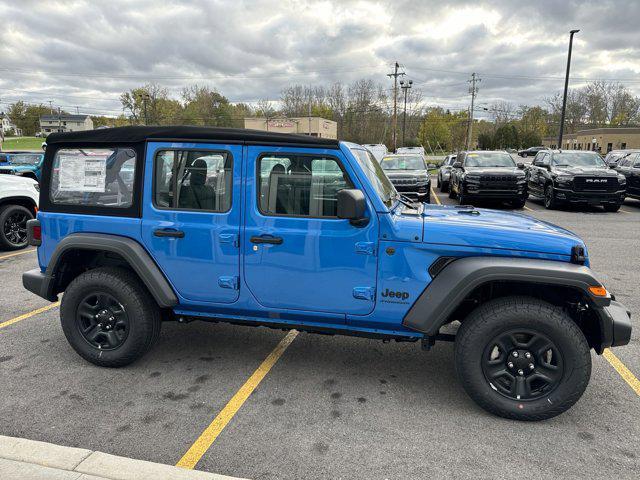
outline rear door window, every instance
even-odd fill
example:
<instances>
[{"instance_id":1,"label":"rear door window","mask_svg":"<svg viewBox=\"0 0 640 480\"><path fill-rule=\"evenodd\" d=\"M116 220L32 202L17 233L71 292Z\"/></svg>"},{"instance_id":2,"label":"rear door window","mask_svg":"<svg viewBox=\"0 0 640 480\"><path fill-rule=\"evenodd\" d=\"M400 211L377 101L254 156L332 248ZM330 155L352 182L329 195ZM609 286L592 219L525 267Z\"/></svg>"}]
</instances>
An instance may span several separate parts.
<instances>
[{"instance_id":1,"label":"rear door window","mask_svg":"<svg viewBox=\"0 0 640 480\"><path fill-rule=\"evenodd\" d=\"M50 199L53 204L62 205L72 205L92 207L128 208L132 205L136 162L136 152L131 148L63 149L57 151L54 159L51 177Z\"/></svg>"}]
</instances>

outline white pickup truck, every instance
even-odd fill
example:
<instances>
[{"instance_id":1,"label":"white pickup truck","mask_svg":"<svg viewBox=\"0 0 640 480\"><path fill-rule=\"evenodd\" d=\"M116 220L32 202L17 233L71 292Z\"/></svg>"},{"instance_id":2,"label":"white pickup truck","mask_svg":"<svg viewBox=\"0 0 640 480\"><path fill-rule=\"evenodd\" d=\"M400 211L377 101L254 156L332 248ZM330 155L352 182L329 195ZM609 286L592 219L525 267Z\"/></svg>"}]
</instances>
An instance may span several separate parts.
<instances>
[{"instance_id":1,"label":"white pickup truck","mask_svg":"<svg viewBox=\"0 0 640 480\"><path fill-rule=\"evenodd\" d=\"M23 248L27 245L27 237L26 224L28 220L36 217L39 197L39 185L34 179L17 176L0 174L0 249L7 250L13 250Z\"/></svg>"}]
</instances>

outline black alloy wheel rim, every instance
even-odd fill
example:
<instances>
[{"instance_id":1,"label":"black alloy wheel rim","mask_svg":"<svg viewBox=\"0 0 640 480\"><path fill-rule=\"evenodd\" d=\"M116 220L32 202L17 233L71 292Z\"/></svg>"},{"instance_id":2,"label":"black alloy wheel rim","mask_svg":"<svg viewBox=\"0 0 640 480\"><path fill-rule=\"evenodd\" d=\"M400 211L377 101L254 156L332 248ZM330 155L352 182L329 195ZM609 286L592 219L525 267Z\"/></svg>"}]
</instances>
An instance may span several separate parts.
<instances>
[{"instance_id":1,"label":"black alloy wheel rim","mask_svg":"<svg viewBox=\"0 0 640 480\"><path fill-rule=\"evenodd\" d=\"M113 350L121 346L125 341L130 329L129 317L123 306L111 295L107 293L92 293L84 298L78 305L76 317L77 328L83 338L96 349L103 350Z\"/></svg>"},{"instance_id":2,"label":"black alloy wheel rim","mask_svg":"<svg viewBox=\"0 0 640 480\"><path fill-rule=\"evenodd\" d=\"M8 242L15 246L22 246L27 244L27 229L26 224L30 217L24 212L18 211L9 215L5 220L3 227L3 233Z\"/></svg>"},{"instance_id":3,"label":"black alloy wheel rim","mask_svg":"<svg viewBox=\"0 0 640 480\"><path fill-rule=\"evenodd\" d=\"M562 381L564 370L564 363L559 350L553 342L546 336L536 331L523 328L502 333L495 337L484 350L481 364L484 376L491 388L507 398L518 401L526 401L535 400L549 394L555 390Z\"/></svg>"}]
</instances>

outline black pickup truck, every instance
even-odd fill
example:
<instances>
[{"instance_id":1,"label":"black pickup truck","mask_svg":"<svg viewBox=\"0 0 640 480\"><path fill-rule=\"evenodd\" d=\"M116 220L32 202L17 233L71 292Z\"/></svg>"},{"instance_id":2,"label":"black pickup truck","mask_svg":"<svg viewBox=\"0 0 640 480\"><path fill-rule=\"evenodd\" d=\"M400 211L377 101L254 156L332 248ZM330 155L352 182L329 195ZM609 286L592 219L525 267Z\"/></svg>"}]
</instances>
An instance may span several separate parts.
<instances>
[{"instance_id":1,"label":"black pickup truck","mask_svg":"<svg viewBox=\"0 0 640 480\"><path fill-rule=\"evenodd\" d=\"M527 188L526 175L523 170L524 165L515 163L510 154L503 151L470 151L458 153L451 174L449 185L449 197L458 199L460 204L468 204L478 200L500 200L510 202L513 207L521 208L525 205L527 197Z\"/></svg>"},{"instance_id":2,"label":"black pickup truck","mask_svg":"<svg viewBox=\"0 0 640 480\"><path fill-rule=\"evenodd\" d=\"M611 169L596 152L575 150L548 150L539 152L529 168L528 183L530 195L544 198L544 204L547 209L552 209L564 204L602 205L607 212L617 212L624 201L626 194L627 182L625 176Z\"/></svg>"}]
</instances>

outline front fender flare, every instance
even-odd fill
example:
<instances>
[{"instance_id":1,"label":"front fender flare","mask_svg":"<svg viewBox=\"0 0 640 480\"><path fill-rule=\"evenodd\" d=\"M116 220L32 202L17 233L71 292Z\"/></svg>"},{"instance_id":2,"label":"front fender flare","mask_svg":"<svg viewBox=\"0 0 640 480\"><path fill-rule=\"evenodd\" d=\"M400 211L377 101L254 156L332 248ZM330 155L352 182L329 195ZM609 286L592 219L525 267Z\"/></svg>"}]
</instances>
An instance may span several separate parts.
<instances>
[{"instance_id":1,"label":"front fender flare","mask_svg":"<svg viewBox=\"0 0 640 480\"><path fill-rule=\"evenodd\" d=\"M567 286L583 291L593 307L600 308L608 306L611 302L610 294L605 297L596 297L589 290L589 286L603 286L588 267L566 262L503 257L464 257L449 263L432 281L420 295L405 316L402 323L407 328L421 332L429 336L436 335L440 327L448 321L450 316L467 296L476 288L486 283L497 281Z\"/></svg>"}]
</instances>

